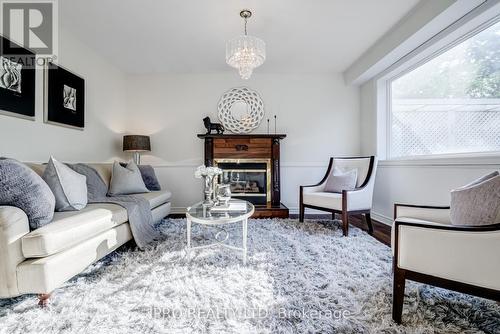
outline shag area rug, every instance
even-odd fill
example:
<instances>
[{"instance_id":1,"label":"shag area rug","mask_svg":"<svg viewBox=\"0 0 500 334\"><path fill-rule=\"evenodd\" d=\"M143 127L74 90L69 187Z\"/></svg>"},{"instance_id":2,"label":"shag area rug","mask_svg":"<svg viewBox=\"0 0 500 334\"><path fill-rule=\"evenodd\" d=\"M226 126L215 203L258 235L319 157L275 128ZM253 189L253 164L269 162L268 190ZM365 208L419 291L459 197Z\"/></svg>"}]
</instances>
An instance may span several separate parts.
<instances>
[{"instance_id":1,"label":"shag area rug","mask_svg":"<svg viewBox=\"0 0 500 334\"><path fill-rule=\"evenodd\" d=\"M162 241L141 252L130 246L125 246L92 266L56 291L48 309L38 309L34 295L0 301L0 333L500 333L500 306L494 302L424 285L408 282L404 307L403 326L398 326L391 320L392 294L391 250L358 228L351 228L349 238L342 237L340 226L336 221L310 221L301 224L294 220L249 220L249 262L243 267L240 254L229 249L211 248L198 251L188 259L184 250L186 243L186 224L184 219L163 220L158 226L164 236ZM217 230L194 224L193 237L197 245L211 241ZM236 245L241 242L241 226L235 225L228 229L231 236L228 241Z\"/></svg>"}]
</instances>

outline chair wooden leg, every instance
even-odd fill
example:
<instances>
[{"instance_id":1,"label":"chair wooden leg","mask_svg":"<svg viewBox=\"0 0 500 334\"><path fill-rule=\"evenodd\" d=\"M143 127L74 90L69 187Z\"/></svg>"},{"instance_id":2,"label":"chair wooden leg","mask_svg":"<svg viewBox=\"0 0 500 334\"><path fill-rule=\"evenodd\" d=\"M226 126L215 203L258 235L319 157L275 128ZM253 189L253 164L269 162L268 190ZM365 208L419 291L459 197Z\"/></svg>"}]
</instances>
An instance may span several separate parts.
<instances>
[{"instance_id":1,"label":"chair wooden leg","mask_svg":"<svg viewBox=\"0 0 500 334\"><path fill-rule=\"evenodd\" d=\"M401 324L403 307L404 300L405 284L405 270L397 268L394 268L393 296L393 311L392 315L393 319L396 323Z\"/></svg>"},{"instance_id":2,"label":"chair wooden leg","mask_svg":"<svg viewBox=\"0 0 500 334\"><path fill-rule=\"evenodd\" d=\"M40 306L42 308L47 307L49 303L49 298L51 297L51 293L47 293L49 294L38 294L38 306Z\"/></svg>"},{"instance_id":3,"label":"chair wooden leg","mask_svg":"<svg viewBox=\"0 0 500 334\"><path fill-rule=\"evenodd\" d=\"M303 203L300 203L299 210L299 222L304 222L304 218L305 210Z\"/></svg>"},{"instance_id":4,"label":"chair wooden leg","mask_svg":"<svg viewBox=\"0 0 500 334\"><path fill-rule=\"evenodd\" d=\"M335 220L336 218L336 213L334 212L332 212L332 220Z\"/></svg>"},{"instance_id":5,"label":"chair wooden leg","mask_svg":"<svg viewBox=\"0 0 500 334\"><path fill-rule=\"evenodd\" d=\"M349 225L348 218L349 216L347 211L342 211L342 224L343 234L346 238L348 235L348 229Z\"/></svg>"},{"instance_id":6,"label":"chair wooden leg","mask_svg":"<svg viewBox=\"0 0 500 334\"><path fill-rule=\"evenodd\" d=\"M367 223L368 227L369 234L373 234L374 230L373 228L373 224L371 219L371 215L370 213L366 213L365 215L365 219Z\"/></svg>"}]
</instances>

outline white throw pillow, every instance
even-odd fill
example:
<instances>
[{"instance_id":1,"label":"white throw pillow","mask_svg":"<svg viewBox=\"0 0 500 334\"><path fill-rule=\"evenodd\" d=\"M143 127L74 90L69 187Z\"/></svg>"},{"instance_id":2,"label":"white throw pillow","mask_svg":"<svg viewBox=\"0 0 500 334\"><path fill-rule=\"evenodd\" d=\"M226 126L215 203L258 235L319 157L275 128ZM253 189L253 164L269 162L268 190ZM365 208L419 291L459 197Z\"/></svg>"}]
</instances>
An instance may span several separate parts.
<instances>
[{"instance_id":1,"label":"white throw pillow","mask_svg":"<svg viewBox=\"0 0 500 334\"><path fill-rule=\"evenodd\" d=\"M356 186L357 178L357 169L354 169L346 171L345 172L337 168L334 168L332 175L330 175L325 186L325 192L342 193L343 190L354 190Z\"/></svg>"},{"instance_id":2,"label":"white throw pillow","mask_svg":"<svg viewBox=\"0 0 500 334\"><path fill-rule=\"evenodd\" d=\"M86 207L88 199L87 194L86 176L83 175L76 172L64 164L51 157L44 172L42 177L48 185L55 197L55 211L71 211L80 210Z\"/></svg>"},{"instance_id":3,"label":"white throw pillow","mask_svg":"<svg viewBox=\"0 0 500 334\"><path fill-rule=\"evenodd\" d=\"M454 225L471 225L476 226L493 224L499 222L500 216L500 175L498 171L482 177L475 181L460 188L451 191L451 202L450 209L451 223Z\"/></svg>"},{"instance_id":4,"label":"white throw pillow","mask_svg":"<svg viewBox=\"0 0 500 334\"><path fill-rule=\"evenodd\" d=\"M145 193L149 192L143 180L139 169L137 165L131 160L125 167L121 166L119 162L115 161L113 165L111 178L110 185L108 193L109 196L122 195L141 193Z\"/></svg>"}]
</instances>

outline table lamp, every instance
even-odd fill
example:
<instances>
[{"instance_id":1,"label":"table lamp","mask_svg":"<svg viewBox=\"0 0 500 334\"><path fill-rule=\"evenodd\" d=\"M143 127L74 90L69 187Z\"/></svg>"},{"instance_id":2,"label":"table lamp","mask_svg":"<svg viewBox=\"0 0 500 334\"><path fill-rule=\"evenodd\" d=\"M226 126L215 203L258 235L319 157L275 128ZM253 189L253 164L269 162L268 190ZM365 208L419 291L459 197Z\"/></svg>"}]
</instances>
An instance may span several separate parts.
<instances>
[{"instance_id":1,"label":"table lamp","mask_svg":"<svg viewBox=\"0 0 500 334\"><path fill-rule=\"evenodd\" d=\"M147 152L151 151L150 138L149 136L137 135L127 135L123 137L123 152L133 152L133 157L134 161L138 166L140 163L140 156L141 152Z\"/></svg>"}]
</instances>

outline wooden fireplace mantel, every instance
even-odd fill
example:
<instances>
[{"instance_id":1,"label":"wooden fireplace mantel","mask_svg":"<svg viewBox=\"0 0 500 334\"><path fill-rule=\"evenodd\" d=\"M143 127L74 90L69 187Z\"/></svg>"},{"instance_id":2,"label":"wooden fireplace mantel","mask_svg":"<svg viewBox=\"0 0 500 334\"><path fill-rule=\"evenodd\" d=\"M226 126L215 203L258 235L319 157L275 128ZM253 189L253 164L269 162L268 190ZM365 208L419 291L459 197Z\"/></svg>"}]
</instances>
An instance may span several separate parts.
<instances>
[{"instance_id":1,"label":"wooden fireplace mantel","mask_svg":"<svg viewBox=\"0 0 500 334\"><path fill-rule=\"evenodd\" d=\"M250 138L265 138L278 139L280 140L286 138L286 134L224 134L220 135L214 134L197 134L198 138L233 138L237 139Z\"/></svg>"},{"instance_id":2,"label":"wooden fireplace mantel","mask_svg":"<svg viewBox=\"0 0 500 334\"><path fill-rule=\"evenodd\" d=\"M280 182L280 141L286 137L286 134L225 134L221 135L213 134L198 134L199 139L204 139L205 144L204 149L204 160L206 166L213 166L216 159L269 159L271 166L271 200L266 206L256 206L256 213L253 217L278 217L287 218L289 213L287 208L280 202L280 191L281 187Z\"/></svg>"}]
</instances>

